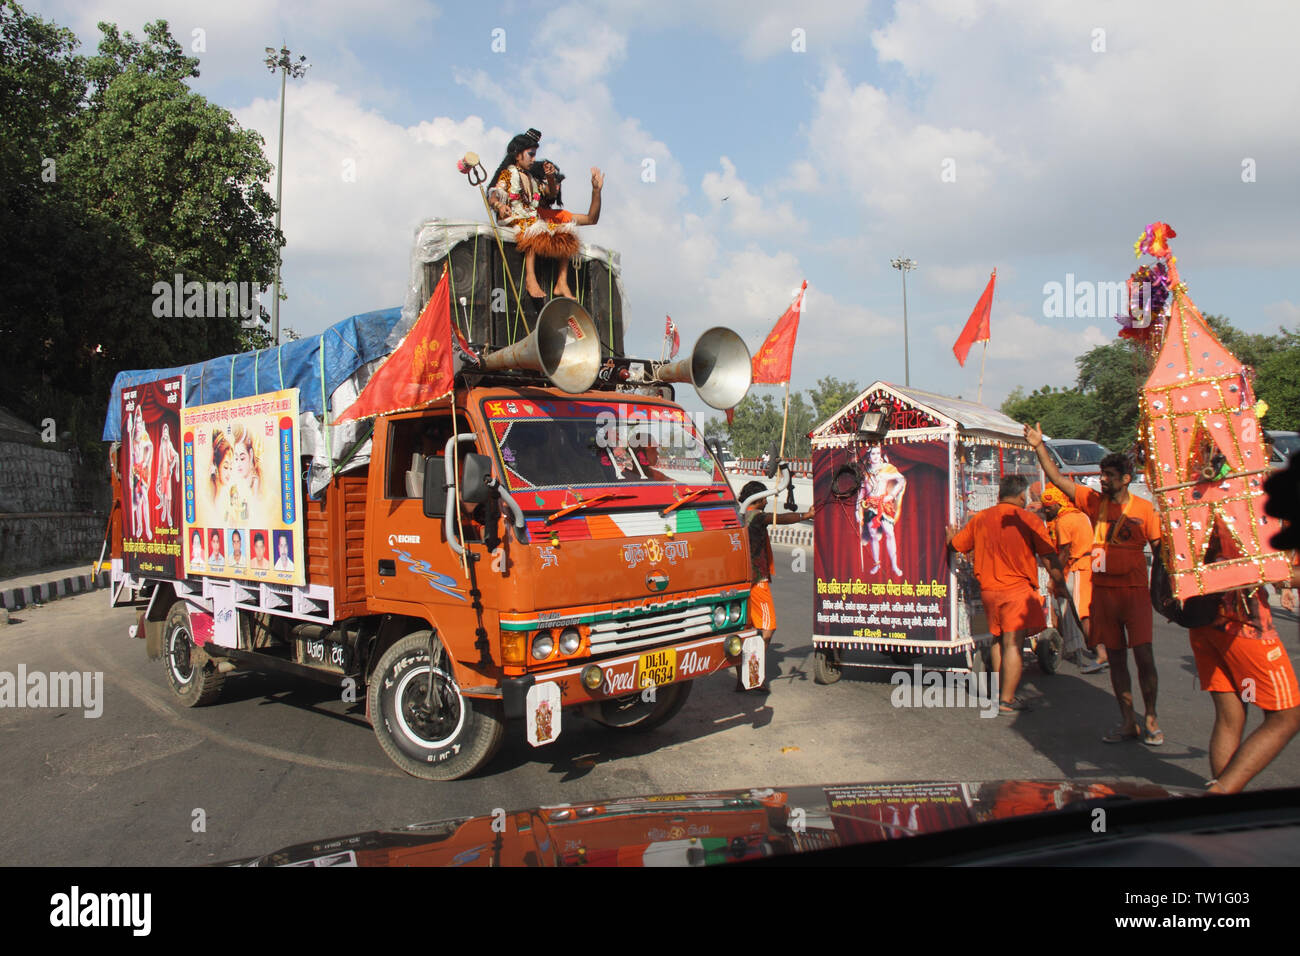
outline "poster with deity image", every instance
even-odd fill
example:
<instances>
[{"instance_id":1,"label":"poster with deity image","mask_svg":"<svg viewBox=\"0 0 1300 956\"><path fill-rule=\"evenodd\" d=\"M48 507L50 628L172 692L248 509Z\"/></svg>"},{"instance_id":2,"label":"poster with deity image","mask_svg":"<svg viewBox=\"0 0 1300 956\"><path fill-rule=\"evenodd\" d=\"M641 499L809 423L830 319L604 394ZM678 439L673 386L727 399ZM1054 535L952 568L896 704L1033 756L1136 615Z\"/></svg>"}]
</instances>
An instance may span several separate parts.
<instances>
[{"instance_id":1,"label":"poster with deity image","mask_svg":"<svg viewBox=\"0 0 1300 956\"><path fill-rule=\"evenodd\" d=\"M187 574L301 585L306 583L299 473L298 390L293 389L184 409L181 422L185 507L185 567Z\"/></svg>"},{"instance_id":2,"label":"poster with deity image","mask_svg":"<svg viewBox=\"0 0 1300 956\"><path fill-rule=\"evenodd\" d=\"M121 441L119 472L122 477L123 499L123 558L125 570L131 573L176 578L182 577L180 504L181 470L178 448L181 410L184 397L183 376L174 376L126 388L121 393Z\"/></svg>"}]
</instances>

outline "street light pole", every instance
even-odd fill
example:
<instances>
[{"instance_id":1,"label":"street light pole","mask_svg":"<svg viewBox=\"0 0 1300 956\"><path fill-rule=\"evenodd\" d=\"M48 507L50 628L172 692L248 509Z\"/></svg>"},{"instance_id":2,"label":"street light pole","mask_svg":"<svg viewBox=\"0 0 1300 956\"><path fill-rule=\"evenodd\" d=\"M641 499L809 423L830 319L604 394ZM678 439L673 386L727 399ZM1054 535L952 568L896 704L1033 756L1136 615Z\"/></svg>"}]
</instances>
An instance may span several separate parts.
<instances>
[{"instance_id":1,"label":"street light pole","mask_svg":"<svg viewBox=\"0 0 1300 956\"><path fill-rule=\"evenodd\" d=\"M906 272L916 269L917 264L913 259L901 257L897 257L891 260L891 266L902 273L903 285L904 333L905 357L905 385L910 387L910 360L908 334L906 284Z\"/></svg>"},{"instance_id":2,"label":"street light pole","mask_svg":"<svg viewBox=\"0 0 1300 956\"><path fill-rule=\"evenodd\" d=\"M283 150L286 82L289 75L302 79L310 65L301 54L296 63L292 61L292 55L285 45L278 51L267 47L265 63L271 73L280 72L282 81L281 90L277 166L275 230L278 237L281 226L281 203L283 172ZM272 345L279 345L279 319L281 250L277 247L277 256L274 279L272 311Z\"/></svg>"}]
</instances>

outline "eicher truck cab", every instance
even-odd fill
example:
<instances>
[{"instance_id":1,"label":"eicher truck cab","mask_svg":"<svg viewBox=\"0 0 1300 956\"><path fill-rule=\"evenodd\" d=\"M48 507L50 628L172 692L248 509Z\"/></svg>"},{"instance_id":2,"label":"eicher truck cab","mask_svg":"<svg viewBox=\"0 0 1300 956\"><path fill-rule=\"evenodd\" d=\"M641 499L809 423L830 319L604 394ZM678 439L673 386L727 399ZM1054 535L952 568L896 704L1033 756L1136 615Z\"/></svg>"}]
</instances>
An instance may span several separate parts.
<instances>
[{"instance_id":1,"label":"eicher truck cab","mask_svg":"<svg viewBox=\"0 0 1300 956\"><path fill-rule=\"evenodd\" d=\"M141 387L122 382L120 461L115 460L112 600L140 607L134 633L164 662L168 683L184 705L213 703L228 674L244 669L280 671L336 684L345 700L362 701L383 750L403 770L420 778L450 780L473 773L493 758L511 720L533 747L553 742L569 720L582 715L618 730L640 731L665 723L683 707L695 679L733 667L748 688L763 682L763 643L748 620L750 561L742 510L723 469L686 412L673 399L673 384L689 381L714 408L734 406L749 388L751 359L740 337L721 327L705 332L689 357L671 365L603 354L595 322L575 300L554 299L537 316L531 334L457 372L452 393L433 405L377 415L358 433L370 453L364 465L335 466L322 482L310 480L293 416L310 388L256 393L222 403L196 404L193 381L167 392L187 396L171 434L179 440L181 520L162 539L141 537L139 514L161 482L135 480L162 420Z\"/></svg>"}]
</instances>

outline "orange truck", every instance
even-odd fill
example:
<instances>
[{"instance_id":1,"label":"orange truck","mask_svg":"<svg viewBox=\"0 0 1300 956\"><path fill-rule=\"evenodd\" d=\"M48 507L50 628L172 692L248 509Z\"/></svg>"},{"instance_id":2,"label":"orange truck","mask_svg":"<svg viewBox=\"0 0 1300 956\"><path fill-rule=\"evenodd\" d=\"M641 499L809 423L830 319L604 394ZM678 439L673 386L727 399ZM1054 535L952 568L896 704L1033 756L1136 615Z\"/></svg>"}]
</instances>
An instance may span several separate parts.
<instances>
[{"instance_id":1,"label":"orange truck","mask_svg":"<svg viewBox=\"0 0 1300 956\"><path fill-rule=\"evenodd\" d=\"M742 511L723 469L673 395L673 382L692 382L710 404L735 404L749 386L749 354L737 335L721 328L707 332L688 359L672 364L606 358L583 350L597 339L589 317L573 300L552 300L528 340L485 354L481 367L456 375L453 402L374 418L368 465L335 475L313 495L294 466L282 497L300 504L302 581L295 585L268 581L269 570L231 577L255 531L238 543L214 541L207 573L128 570L123 542L141 493L128 466L114 462L113 603L139 606L134 636L146 639L149 656L164 659L167 681L185 706L214 703L230 672L257 668L325 681L364 706L382 748L399 767L418 778L461 779L489 763L513 720L535 747L553 742L567 721L580 714L618 730L643 731L661 725L683 708L695 679L734 667L748 688L763 682L762 642L748 619L750 559ZM180 543L188 548L193 524L187 516ZM195 428L183 434L188 456ZM136 443L124 434L123 453Z\"/></svg>"}]
</instances>

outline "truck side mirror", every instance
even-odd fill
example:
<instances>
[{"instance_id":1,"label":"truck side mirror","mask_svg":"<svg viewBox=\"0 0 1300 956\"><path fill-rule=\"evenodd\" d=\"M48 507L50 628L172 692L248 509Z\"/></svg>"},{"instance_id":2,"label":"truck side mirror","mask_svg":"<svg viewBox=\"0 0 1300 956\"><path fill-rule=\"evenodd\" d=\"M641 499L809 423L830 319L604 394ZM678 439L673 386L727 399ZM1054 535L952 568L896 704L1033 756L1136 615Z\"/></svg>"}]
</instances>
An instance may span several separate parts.
<instances>
[{"instance_id":1,"label":"truck side mirror","mask_svg":"<svg viewBox=\"0 0 1300 956\"><path fill-rule=\"evenodd\" d=\"M468 504L477 504L485 502L494 496L487 482L491 479L491 459L485 455L474 453L467 453L464 458L461 486L461 493L463 501Z\"/></svg>"},{"instance_id":2,"label":"truck side mirror","mask_svg":"<svg viewBox=\"0 0 1300 956\"><path fill-rule=\"evenodd\" d=\"M442 457L426 456L425 463L422 494L423 498L423 514L429 518L441 518L445 516L446 506L445 472Z\"/></svg>"}]
</instances>

